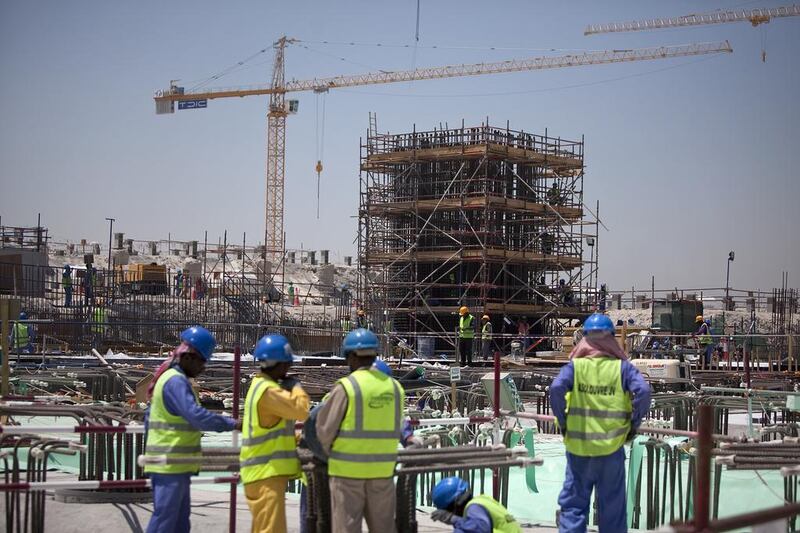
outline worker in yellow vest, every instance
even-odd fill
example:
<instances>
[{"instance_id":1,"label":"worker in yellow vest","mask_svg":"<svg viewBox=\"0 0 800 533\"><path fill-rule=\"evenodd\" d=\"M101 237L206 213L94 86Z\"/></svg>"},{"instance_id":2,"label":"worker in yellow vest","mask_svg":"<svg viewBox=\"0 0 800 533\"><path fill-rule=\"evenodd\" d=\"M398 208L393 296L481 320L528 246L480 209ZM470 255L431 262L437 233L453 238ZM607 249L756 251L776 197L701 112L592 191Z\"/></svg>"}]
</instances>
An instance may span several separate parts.
<instances>
[{"instance_id":1,"label":"worker in yellow vest","mask_svg":"<svg viewBox=\"0 0 800 533\"><path fill-rule=\"evenodd\" d=\"M711 333L710 320L705 318L701 315L696 315L695 324L699 324L698 330L693 335L703 351L702 359L700 361L702 369L711 368L711 361L713 352L714 342Z\"/></svg>"},{"instance_id":2,"label":"worker in yellow vest","mask_svg":"<svg viewBox=\"0 0 800 533\"><path fill-rule=\"evenodd\" d=\"M563 367L550 388L551 407L564 437L567 461L566 476L558 501L560 506L559 529L562 533L581 533L586 531L591 495L595 490L600 533L619 533L627 531L624 453L623 444L633 438L650 405L650 387L636 368L628 360L614 336L615 327L610 318L602 314L592 314L584 323L584 336L570 354L571 361Z\"/></svg>"},{"instance_id":3,"label":"worker in yellow vest","mask_svg":"<svg viewBox=\"0 0 800 533\"><path fill-rule=\"evenodd\" d=\"M150 477L153 493L154 510L146 533L188 533L190 529L190 513L191 509L190 492L191 476L199 472L202 455L200 442L203 431L229 431L242 428L234 419L212 413L202 407L188 379L200 376L211 357L216 341L209 331L201 327L191 327L180 335L181 343L154 375L151 401L146 420L146 442L144 458L144 471Z\"/></svg>"},{"instance_id":4,"label":"worker in yellow vest","mask_svg":"<svg viewBox=\"0 0 800 533\"><path fill-rule=\"evenodd\" d=\"M352 373L338 381L317 414L316 431L318 442L328 457L328 473L330 480L331 508L331 530L337 533L361 533L362 519L366 520L370 532L395 533L395 488L393 480L397 457L397 451L402 432L402 417L405 394L399 382L373 366L378 354L379 340L375 334L365 329L356 329L347 335L343 343L342 352Z\"/></svg>"},{"instance_id":5,"label":"worker in yellow vest","mask_svg":"<svg viewBox=\"0 0 800 533\"><path fill-rule=\"evenodd\" d=\"M482 316L481 337L481 353L484 360L487 360L491 358L492 350L492 339L493 327L489 315L485 314Z\"/></svg>"},{"instance_id":6,"label":"worker in yellow vest","mask_svg":"<svg viewBox=\"0 0 800 533\"><path fill-rule=\"evenodd\" d=\"M432 500L437 510L431 514L431 518L453 526L454 533L522 533L521 526L503 505L487 495L481 495L474 497L467 482L458 477L449 477L440 481L434 488L432 492Z\"/></svg>"},{"instance_id":7,"label":"worker in yellow vest","mask_svg":"<svg viewBox=\"0 0 800 533\"><path fill-rule=\"evenodd\" d=\"M459 310L458 337L459 358L461 366L468 366L472 365L473 342L475 334L475 320L473 315L469 311L468 307L462 306Z\"/></svg>"},{"instance_id":8,"label":"worker in yellow vest","mask_svg":"<svg viewBox=\"0 0 800 533\"><path fill-rule=\"evenodd\" d=\"M289 341L283 335L266 335L257 342L253 359L260 364L260 371L253 379L246 395L240 458L240 476L253 518L251 532L256 533L285 533L287 529L285 507L285 493L288 481L300 477L301 470L296 451L295 422L305 420L309 413L309 397L295 379L287 375L294 359Z\"/></svg>"},{"instance_id":9,"label":"worker in yellow vest","mask_svg":"<svg viewBox=\"0 0 800 533\"><path fill-rule=\"evenodd\" d=\"M31 353L33 349L31 342L32 337L30 325L21 322L25 321L29 318L25 312L20 312L18 318L19 321L15 321L11 327L10 342L11 350L18 354L25 353Z\"/></svg>"}]
</instances>

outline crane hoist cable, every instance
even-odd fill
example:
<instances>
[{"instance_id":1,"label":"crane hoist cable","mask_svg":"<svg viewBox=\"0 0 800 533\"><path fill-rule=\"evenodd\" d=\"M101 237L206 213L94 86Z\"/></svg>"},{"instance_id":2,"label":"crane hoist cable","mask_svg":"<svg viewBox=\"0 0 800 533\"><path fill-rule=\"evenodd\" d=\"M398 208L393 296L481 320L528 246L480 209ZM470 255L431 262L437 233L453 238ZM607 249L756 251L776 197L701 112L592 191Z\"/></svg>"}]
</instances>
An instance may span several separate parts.
<instances>
[{"instance_id":1,"label":"crane hoist cable","mask_svg":"<svg viewBox=\"0 0 800 533\"><path fill-rule=\"evenodd\" d=\"M327 90L323 91L315 91L316 95L316 107L315 111L316 125L315 141L316 145L316 156L317 160L315 168L317 176L317 193L316 218L319 219L320 209L320 186L321 172L323 171L324 145L325 127L326 105L326 98ZM321 111L320 109L320 94L322 101Z\"/></svg>"}]
</instances>

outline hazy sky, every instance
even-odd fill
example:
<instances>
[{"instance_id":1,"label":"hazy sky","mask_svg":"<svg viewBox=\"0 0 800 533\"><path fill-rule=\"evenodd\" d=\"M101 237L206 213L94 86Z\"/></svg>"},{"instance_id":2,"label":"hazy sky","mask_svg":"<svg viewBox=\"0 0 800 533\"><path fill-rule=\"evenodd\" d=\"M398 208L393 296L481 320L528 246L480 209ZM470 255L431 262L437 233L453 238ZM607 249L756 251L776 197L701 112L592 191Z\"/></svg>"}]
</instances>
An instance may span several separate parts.
<instances>
[{"instance_id":1,"label":"hazy sky","mask_svg":"<svg viewBox=\"0 0 800 533\"><path fill-rule=\"evenodd\" d=\"M580 50L617 49L729 39L733 54L335 90L326 96L321 218L315 218L318 113L323 97L300 92L300 113L287 119L286 216L287 245L354 255L357 223L359 140L368 127L368 111L377 111L379 131L429 129L443 122L476 124L488 116L493 123L570 138L586 137L586 204L600 203L601 217L608 229L600 232L600 279L615 289L649 286L653 274L659 287L724 286L727 251L736 250L731 284L744 289L779 285L782 269L796 287L800 278L800 186L796 175L800 162L800 18L779 19L756 29L745 23L637 33L583 37L586 24L695 13L713 9L768 7L774 3L723 1L645 1L611 2L422 0L419 47L371 46L414 44L416 1L141 1L137 2L4 0L0 5L0 210L3 225L35 225L38 211L57 240L106 240L108 215L117 218L115 228L136 239L202 239L205 229L213 242L226 228L233 242L263 240L266 97L210 101L207 109L155 116L152 94L175 78L188 87L267 47L282 34L308 41L287 51L287 79L497 60ZM255 57L237 72L209 84L213 87L269 82L271 52ZM317 44L322 41L366 43L358 46Z\"/></svg>"}]
</instances>

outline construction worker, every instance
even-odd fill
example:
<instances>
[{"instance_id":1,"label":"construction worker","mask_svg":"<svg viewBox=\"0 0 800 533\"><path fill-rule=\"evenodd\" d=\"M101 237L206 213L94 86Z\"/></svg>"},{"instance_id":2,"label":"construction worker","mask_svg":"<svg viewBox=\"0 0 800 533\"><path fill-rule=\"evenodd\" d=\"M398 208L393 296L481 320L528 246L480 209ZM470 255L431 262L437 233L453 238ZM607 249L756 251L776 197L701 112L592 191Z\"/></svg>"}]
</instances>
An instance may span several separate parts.
<instances>
[{"instance_id":1,"label":"construction worker","mask_svg":"<svg viewBox=\"0 0 800 533\"><path fill-rule=\"evenodd\" d=\"M179 297L182 292L183 282L184 280L182 272L180 269L177 269L176 273L174 276L174 296Z\"/></svg>"},{"instance_id":2,"label":"construction worker","mask_svg":"<svg viewBox=\"0 0 800 533\"><path fill-rule=\"evenodd\" d=\"M106 310L104 307L104 300L98 299L95 306L92 309L89 317L90 331L92 338L92 347L96 349L99 345L101 340L105 335L108 329L107 320L108 320Z\"/></svg>"},{"instance_id":3,"label":"construction worker","mask_svg":"<svg viewBox=\"0 0 800 533\"><path fill-rule=\"evenodd\" d=\"M521 533L522 529L516 520L503 505L487 495L481 495L474 497L467 482L458 477L449 477L441 480L433 489L432 498L434 506L438 509L431 514L431 519L452 525L454 533Z\"/></svg>"},{"instance_id":4,"label":"construction worker","mask_svg":"<svg viewBox=\"0 0 800 533\"><path fill-rule=\"evenodd\" d=\"M18 318L19 321L15 321L11 329L10 340L11 349L17 354L26 353L31 353L33 349L31 342L32 334L30 326L26 324L21 323L21 321L25 321L29 318L25 312L20 312Z\"/></svg>"},{"instance_id":5,"label":"construction worker","mask_svg":"<svg viewBox=\"0 0 800 533\"><path fill-rule=\"evenodd\" d=\"M357 310L357 315L356 326L357 328L370 329L368 324L368 320L365 313L366 312L362 309Z\"/></svg>"},{"instance_id":6,"label":"construction worker","mask_svg":"<svg viewBox=\"0 0 800 533\"><path fill-rule=\"evenodd\" d=\"M296 379L286 376L294 359L289 341L283 335L266 335L257 342L253 359L260 363L260 373L254 377L247 394L243 422L242 445L240 456L240 475L253 519L251 531L255 533L283 533L287 531L285 507L285 491L289 480L299 478L301 473L300 463L296 454L295 421L304 421L309 415L309 398Z\"/></svg>"},{"instance_id":7,"label":"construction worker","mask_svg":"<svg viewBox=\"0 0 800 533\"><path fill-rule=\"evenodd\" d=\"M86 268L83 273L82 282L83 289L84 293L84 305L87 306L92 305L94 301L94 296L93 287L94 289L93 277L94 277L92 272L93 268L90 264L86 263Z\"/></svg>"},{"instance_id":8,"label":"construction worker","mask_svg":"<svg viewBox=\"0 0 800 533\"><path fill-rule=\"evenodd\" d=\"M697 331L694 332L693 337L696 338L703 352L701 364L702 364L703 368L710 368L711 362L711 358L713 351L713 339L711 335L710 320L704 320L703 315L696 315L695 324L699 324Z\"/></svg>"},{"instance_id":9,"label":"construction worker","mask_svg":"<svg viewBox=\"0 0 800 533\"><path fill-rule=\"evenodd\" d=\"M517 324L517 332L522 342L523 350L523 354L527 355L528 348L530 344L530 337L528 336L530 328L530 326L527 320L527 317L523 316L518 319Z\"/></svg>"},{"instance_id":10,"label":"construction worker","mask_svg":"<svg viewBox=\"0 0 800 533\"><path fill-rule=\"evenodd\" d=\"M395 470L398 444L402 431L402 412L405 395L402 387L396 380L373 367L378 353L379 341L375 334L365 329L356 329L347 335L341 347L352 373L338 381L317 413L316 435L320 445L328 457L332 516L331 529L337 533L359 533L364 518L370 532L395 533L395 488L393 478Z\"/></svg>"},{"instance_id":11,"label":"construction worker","mask_svg":"<svg viewBox=\"0 0 800 533\"><path fill-rule=\"evenodd\" d=\"M492 337L493 327L488 315L484 314L482 317L481 338L481 351L483 359L486 360L490 358L492 345Z\"/></svg>"},{"instance_id":12,"label":"construction worker","mask_svg":"<svg viewBox=\"0 0 800 533\"><path fill-rule=\"evenodd\" d=\"M341 318L341 327L343 332L346 333L350 332L352 329L352 324L350 314L348 313Z\"/></svg>"},{"instance_id":13,"label":"construction worker","mask_svg":"<svg viewBox=\"0 0 800 533\"><path fill-rule=\"evenodd\" d=\"M472 365L472 356L473 342L475 334L475 323L474 316L469 313L468 307L463 306L459 308L458 339L459 357L459 365L466 366Z\"/></svg>"},{"instance_id":14,"label":"construction worker","mask_svg":"<svg viewBox=\"0 0 800 533\"><path fill-rule=\"evenodd\" d=\"M557 183L553 182L550 189L547 192L547 203L551 205L559 205L561 202L561 193Z\"/></svg>"},{"instance_id":15,"label":"construction worker","mask_svg":"<svg viewBox=\"0 0 800 533\"><path fill-rule=\"evenodd\" d=\"M289 282L287 290L288 298L290 307L295 305L295 288L293 284L293 282Z\"/></svg>"},{"instance_id":16,"label":"construction worker","mask_svg":"<svg viewBox=\"0 0 800 533\"><path fill-rule=\"evenodd\" d=\"M70 265L65 265L62 272L61 281L62 287L64 291L65 297L64 303L65 307L70 307L72 302L72 294L73 288L72 284L71 269Z\"/></svg>"},{"instance_id":17,"label":"construction worker","mask_svg":"<svg viewBox=\"0 0 800 533\"><path fill-rule=\"evenodd\" d=\"M626 499L625 490L624 443L634 437L636 430L647 413L650 405L650 388L637 369L629 361L614 337L615 328L608 316L594 313L584 321L584 336L570 354L571 361L563 367L550 388L551 407L564 437L567 461L565 480L558 502L560 506L559 529L562 533L586 532L591 495L594 488L600 533L627 532Z\"/></svg>"},{"instance_id":18,"label":"construction worker","mask_svg":"<svg viewBox=\"0 0 800 533\"><path fill-rule=\"evenodd\" d=\"M190 531L190 477L199 472L201 457L201 432L206 431L220 432L241 429L241 425L231 418L212 413L200 406L198 397L188 379L200 376L211 357L216 342L212 334L204 328L197 326L186 330L180 335L181 343L161 366L154 377L151 393L151 400L146 421L145 473L150 476L153 493L154 510L147 529L147 533L182 533ZM168 462L173 458L179 460L173 463Z\"/></svg>"}]
</instances>

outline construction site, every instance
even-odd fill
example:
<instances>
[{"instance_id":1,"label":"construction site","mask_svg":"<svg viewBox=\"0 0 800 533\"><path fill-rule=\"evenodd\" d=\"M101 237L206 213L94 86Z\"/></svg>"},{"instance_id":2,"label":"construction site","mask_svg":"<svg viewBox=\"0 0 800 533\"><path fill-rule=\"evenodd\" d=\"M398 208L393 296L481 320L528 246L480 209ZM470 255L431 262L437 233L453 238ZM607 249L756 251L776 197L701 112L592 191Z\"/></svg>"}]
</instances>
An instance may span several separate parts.
<instances>
[{"instance_id":1,"label":"construction site","mask_svg":"<svg viewBox=\"0 0 800 533\"><path fill-rule=\"evenodd\" d=\"M3 180L0 213L0 431L2 532L84 532L88 523L112 531L224 531L328 532L393 529L399 533L510 531L778 532L800 530L800 315L794 237L784 238L784 263L756 252L744 236L714 267L727 269L705 278L707 252L726 230L706 224L682 236L679 223L710 201L670 203L664 188L643 199L633 183L658 172L659 163L642 163L664 148L648 140L651 153L641 153L633 126L593 136L581 129L581 104L561 113L579 118L562 126L457 97L462 115L386 108L387 121L369 106L387 95L361 93L354 135L337 133L336 150L351 174L336 177L353 209L330 215L325 207L340 200L322 181L326 94L350 88L456 78L480 79L502 74L641 62L669 63L678 57L721 57L702 68L715 69L734 52L730 41L588 50L513 59L307 78L287 77L287 49L330 50L329 58L357 65L338 50L373 45L282 38L197 85L172 80L150 98L163 124L228 99L267 100L264 173L246 194L262 198L263 227L205 230L204 214L237 228L233 190L213 195L214 209L192 205L191 192L177 200L195 208L179 239L149 206L135 221L122 216L124 196L106 197L91 209L96 232L69 221L88 215L16 207L23 186L12 181L13 166L0 164ZM586 26L584 36L702 27L720 32L737 24L762 33L760 62L767 62L764 28L796 25L800 7L734 7L706 13ZM298 93L310 93L316 100L316 220L309 192L299 217L292 219L291 168L286 124L299 112ZM266 63L272 68L266 85L207 88L228 73ZM647 213L615 226L602 205L612 195L632 213ZM534 105L506 74L503 98ZM303 412L298 417L269 411L268 394ZM217 425L202 426L176 407L182 401ZM186 486L180 499L163 487L170 476ZM361 497L343 493L342 482L365 482ZM704 169L686 149L676 164ZM442 504L443 487L458 481L459 492ZM749 271L748 283L731 280L731 267ZM644 247L659 248L660 264L648 263ZM783 204L777 201L752 216L766 219ZM313 239L291 225L296 218L313 229ZM609 461L599 474L581 461ZM186 398L177 402L176 380L186 384ZM613 181L627 171L635 177L618 188ZM177 151L165 156L185 165L190 158ZM788 174L796 137L784 156ZM416 39L419 43L421 8L416 4ZM790 207L798 200L786 189L782 200ZM595 479L582 491L580 472ZM165 512L189 521L174 526ZM168 147L171 129L157 143Z\"/></svg>"}]
</instances>

